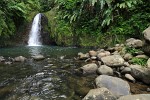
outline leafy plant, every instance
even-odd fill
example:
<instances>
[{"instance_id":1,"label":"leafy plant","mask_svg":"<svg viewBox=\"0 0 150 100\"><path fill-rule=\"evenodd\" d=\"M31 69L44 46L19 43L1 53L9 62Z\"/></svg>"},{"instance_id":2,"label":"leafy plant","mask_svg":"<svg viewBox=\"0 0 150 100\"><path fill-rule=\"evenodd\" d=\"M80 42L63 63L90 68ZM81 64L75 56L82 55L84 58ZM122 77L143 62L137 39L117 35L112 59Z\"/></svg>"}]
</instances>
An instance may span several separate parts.
<instances>
[{"instance_id":1,"label":"leafy plant","mask_svg":"<svg viewBox=\"0 0 150 100\"><path fill-rule=\"evenodd\" d=\"M126 52L132 54L133 55L138 52L143 52L139 49L128 47L126 47Z\"/></svg>"},{"instance_id":2,"label":"leafy plant","mask_svg":"<svg viewBox=\"0 0 150 100\"><path fill-rule=\"evenodd\" d=\"M135 58L137 57L133 58L132 57L131 61L133 64L137 64L142 66L146 66L147 63L147 59L141 58Z\"/></svg>"}]
</instances>

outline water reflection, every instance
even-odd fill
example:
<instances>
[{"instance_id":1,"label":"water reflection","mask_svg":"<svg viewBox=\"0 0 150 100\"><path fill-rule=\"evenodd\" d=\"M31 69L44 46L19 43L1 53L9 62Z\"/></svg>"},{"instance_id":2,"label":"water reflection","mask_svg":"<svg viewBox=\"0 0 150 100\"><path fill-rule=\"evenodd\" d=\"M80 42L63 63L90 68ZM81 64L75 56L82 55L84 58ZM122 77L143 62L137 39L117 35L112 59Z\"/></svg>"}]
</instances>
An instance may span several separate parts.
<instances>
[{"instance_id":1,"label":"water reflection","mask_svg":"<svg viewBox=\"0 0 150 100\"><path fill-rule=\"evenodd\" d=\"M29 54L32 55L32 56L41 54L42 50L42 47L40 46L28 46L29 50Z\"/></svg>"}]
</instances>

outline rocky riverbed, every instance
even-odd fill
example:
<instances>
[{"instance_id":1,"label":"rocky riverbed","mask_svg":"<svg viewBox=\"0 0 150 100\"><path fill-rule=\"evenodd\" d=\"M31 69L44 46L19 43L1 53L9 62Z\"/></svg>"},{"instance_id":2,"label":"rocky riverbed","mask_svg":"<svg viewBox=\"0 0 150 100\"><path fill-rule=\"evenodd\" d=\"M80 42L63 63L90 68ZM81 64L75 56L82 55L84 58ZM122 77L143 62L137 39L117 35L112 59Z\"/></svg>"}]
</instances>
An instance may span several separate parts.
<instances>
[{"instance_id":1,"label":"rocky riverbed","mask_svg":"<svg viewBox=\"0 0 150 100\"><path fill-rule=\"evenodd\" d=\"M97 75L94 82L95 82L95 88L91 89L83 99L84 100L117 100L115 99L122 100L149 100L150 96L150 90L149 92L150 86L150 59L148 55L144 54L144 52L139 48L142 48L144 44L142 40L131 38L127 40L125 44L117 44L113 47L105 49L91 50L85 54L81 53L82 52L78 53L78 59L88 63L87 64L77 69L76 68L77 73L81 73L86 76L93 74Z\"/></svg>"}]
</instances>

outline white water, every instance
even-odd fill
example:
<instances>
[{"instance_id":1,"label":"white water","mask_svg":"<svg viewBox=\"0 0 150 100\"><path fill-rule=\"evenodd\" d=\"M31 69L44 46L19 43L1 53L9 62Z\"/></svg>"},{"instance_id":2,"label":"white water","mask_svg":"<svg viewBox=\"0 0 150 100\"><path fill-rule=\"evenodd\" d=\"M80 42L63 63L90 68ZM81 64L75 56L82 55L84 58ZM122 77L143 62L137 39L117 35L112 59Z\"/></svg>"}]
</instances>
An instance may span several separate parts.
<instances>
[{"instance_id":1,"label":"white water","mask_svg":"<svg viewBox=\"0 0 150 100\"><path fill-rule=\"evenodd\" d=\"M31 30L29 35L28 46L40 46L43 44L40 42L40 38L41 34L40 36L41 32L41 14L39 14L41 13L37 14L34 18L32 25Z\"/></svg>"}]
</instances>

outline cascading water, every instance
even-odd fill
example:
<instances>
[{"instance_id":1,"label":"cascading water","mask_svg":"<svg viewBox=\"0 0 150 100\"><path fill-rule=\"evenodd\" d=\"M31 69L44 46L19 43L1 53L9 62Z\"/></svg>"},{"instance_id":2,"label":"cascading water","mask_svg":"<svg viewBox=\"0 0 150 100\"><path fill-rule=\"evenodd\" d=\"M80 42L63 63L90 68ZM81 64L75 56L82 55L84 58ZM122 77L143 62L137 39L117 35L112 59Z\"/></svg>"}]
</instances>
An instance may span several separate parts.
<instances>
[{"instance_id":1,"label":"cascading water","mask_svg":"<svg viewBox=\"0 0 150 100\"><path fill-rule=\"evenodd\" d=\"M41 14L39 14L41 13L37 14L34 18L32 25L31 30L29 35L28 46L39 46L43 44L40 42L41 26Z\"/></svg>"}]
</instances>

